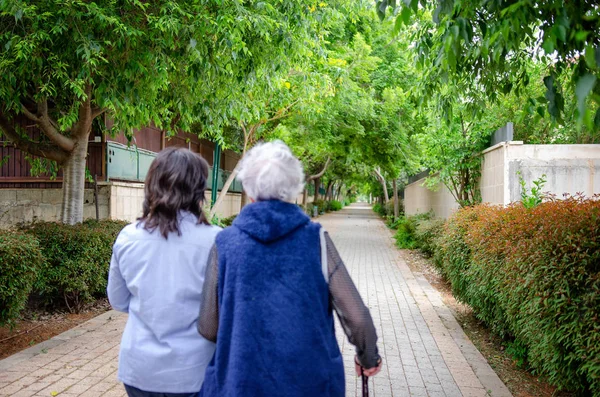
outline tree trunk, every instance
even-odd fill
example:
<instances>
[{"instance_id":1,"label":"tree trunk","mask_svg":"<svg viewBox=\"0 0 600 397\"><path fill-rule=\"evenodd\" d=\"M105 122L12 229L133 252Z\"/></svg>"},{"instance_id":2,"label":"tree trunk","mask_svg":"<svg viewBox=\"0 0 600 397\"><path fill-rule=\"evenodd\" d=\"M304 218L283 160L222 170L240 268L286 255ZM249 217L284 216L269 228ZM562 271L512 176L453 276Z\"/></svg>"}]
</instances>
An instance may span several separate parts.
<instances>
[{"instance_id":1,"label":"tree trunk","mask_svg":"<svg viewBox=\"0 0 600 397\"><path fill-rule=\"evenodd\" d=\"M313 202L316 202L319 198L319 189L321 180L320 177L314 179L314 185L315 189L314 200Z\"/></svg>"},{"instance_id":2,"label":"tree trunk","mask_svg":"<svg viewBox=\"0 0 600 397\"><path fill-rule=\"evenodd\" d=\"M382 185L384 195L385 203L386 205L389 201L389 194L387 188L387 184L384 177L383 176L378 168L375 168L374 172L376 177Z\"/></svg>"},{"instance_id":3,"label":"tree trunk","mask_svg":"<svg viewBox=\"0 0 600 397\"><path fill-rule=\"evenodd\" d=\"M308 196L308 190L305 185L303 192L302 204L305 209L306 207Z\"/></svg>"},{"instance_id":4,"label":"tree trunk","mask_svg":"<svg viewBox=\"0 0 600 397\"><path fill-rule=\"evenodd\" d=\"M334 182L335 181L330 180L328 183L326 191L325 200L330 201L332 200L332 190Z\"/></svg>"},{"instance_id":5,"label":"tree trunk","mask_svg":"<svg viewBox=\"0 0 600 397\"><path fill-rule=\"evenodd\" d=\"M335 199L339 201L340 201L340 196L343 185L343 181L339 186L337 190L336 197Z\"/></svg>"},{"instance_id":6,"label":"tree trunk","mask_svg":"<svg viewBox=\"0 0 600 397\"><path fill-rule=\"evenodd\" d=\"M63 170L63 176L61 218L63 223L72 225L83 221L84 194L85 190L86 159L88 147L88 138L89 134L84 134L75 144L74 148L67 160L62 164Z\"/></svg>"},{"instance_id":7,"label":"tree trunk","mask_svg":"<svg viewBox=\"0 0 600 397\"><path fill-rule=\"evenodd\" d=\"M399 216L399 201L397 185L397 181L394 177L393 181L393 185L394 205L394 219L397 219Z\"/></svg>"},{"instance_id":8,"label":"tree trunk","mask_svg":"<svg viewBox=\"0 0 600 397\"><path fill-rule=\"evenodd\" d=\"M217 198L216 202L212 207L210 211L210 220L214 216L218 208L223 202L230 187L238 173L240 161L238 163L224 184L222 189Z\"/></svg>"}]
</instances>

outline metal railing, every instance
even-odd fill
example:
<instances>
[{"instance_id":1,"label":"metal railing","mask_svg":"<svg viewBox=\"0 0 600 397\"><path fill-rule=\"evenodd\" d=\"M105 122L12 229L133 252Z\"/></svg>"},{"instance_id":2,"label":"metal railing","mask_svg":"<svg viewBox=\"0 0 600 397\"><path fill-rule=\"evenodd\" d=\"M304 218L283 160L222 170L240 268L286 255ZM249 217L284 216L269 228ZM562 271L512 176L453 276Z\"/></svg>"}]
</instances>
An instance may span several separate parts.
<instances>
[{"instance_id":1,"label":"metal railing","mask_svg":"<svg viewBox=\"0 0 600 397\"><path fill-rule=\"evenodd\" d=\"M156 156L156 153L144 149L140 149L135 145L128 146L117 142L107 142L107 159L106 168L107 180L114 179L139 182L144 182L150 165ZM232 172L220 169L219 170L217 189L220 191ZM242 193L242 184L235 178L229 189L230 192ZM207 188L212 190L212 167L209 167L209 174L207 182Z\"/></svg>"}]
</instances>

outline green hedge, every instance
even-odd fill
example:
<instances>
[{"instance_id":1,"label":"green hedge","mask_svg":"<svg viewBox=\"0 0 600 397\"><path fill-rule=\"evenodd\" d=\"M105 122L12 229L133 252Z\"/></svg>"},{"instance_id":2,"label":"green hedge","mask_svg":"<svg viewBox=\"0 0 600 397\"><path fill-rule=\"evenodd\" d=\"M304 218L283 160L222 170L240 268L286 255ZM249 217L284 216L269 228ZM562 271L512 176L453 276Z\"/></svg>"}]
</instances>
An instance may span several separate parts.
<instances>
[{"instance_id":1,"label":"green hedge","mask_svg":"<svg viewBox=\"0 0 600 397\"><path fill-rule=\"evenodd\" d=\"M0 231L0 261L1 265L0 278L0 325L11 324L19 315L25 306L39 270L42 264L43 259L37 239L29 235L12 230Z\"/></svg>"},{"instance_id":2,"label":"green hedge","mask_svg":"<svg viewBox=\"0 0 600 397\"><path fill-rule=\"evenodd\" d=\"M417 222L414 231L414 237L415 247L420 249L425 254L428 256L433 256L438 245L438 241L444 230L445 220L434 218L429 219L423 219Z\"/></svg>"},{"instance_id":3,"label":"green hedge","mask_svg":"<svg viewBox=\"0 0 600 397\"><path fill-rule=\"evenodd\" d=\"M400 248L405 249L410 249L419 248L416 234L418 225L424 221L428 221L433 218L433 212L426 212L428 213L419 214L407 217L403 216L394 221L390 226L391 228L396 230L394 237L396 241L396 245Z\"/></svg>"},{"instance_id":4,"label":"green hedge","mask_svg":"<svg viewBox=\"0 0 600 397\"><path fill-rule=\"evenodd\" d=\"M36 223L24 229L26 233L38 239L44 259L34 286L35 295L40 304L47 307L57 307L65 305L71 311L78 311L83 305L92 301L98 297L105 296L108 272L112 250L112 246L119 232L128 222L104 220L102 221L87 221L82 224L72 226L48 222Z\"/></svg>"},{"instance_id":5,"label":"green hedge","mask_svg":"<svg viewBox=\"0 0 600 397\"><path fill-rule=\"evenodd\" d=\"M519 204L507 208L484 205L459 210L447 223L434 253L437 264L450 282L455 296L472 307L479 318L498 334L510 340L509 350L536 372L547 376L553 385L585 395L600 396L600 200L569 199L544 203L529 210Z\"/></svg>"},{"instance_id":6,"label":"green hedge","mask_svg":"<svg viewBox=\"0 0 600 397\"><path fill-rule=\"evenodd\" d=\"M342 203L340 201L334 200L332 201L330 201L328 207L330 211L338 211L342 209L343 207Z\"/></svg>"}]
</instances>

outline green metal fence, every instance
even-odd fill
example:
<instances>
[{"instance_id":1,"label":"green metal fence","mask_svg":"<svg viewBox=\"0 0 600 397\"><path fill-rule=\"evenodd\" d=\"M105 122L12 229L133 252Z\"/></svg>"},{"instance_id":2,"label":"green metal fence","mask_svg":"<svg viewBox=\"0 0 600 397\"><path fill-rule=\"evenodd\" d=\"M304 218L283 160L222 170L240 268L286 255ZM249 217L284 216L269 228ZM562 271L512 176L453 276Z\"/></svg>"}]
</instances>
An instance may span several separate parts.
<instances>
[{"instance_id":1,"label":"green metal fence","mask_svg":"<svg viewBox=\"0 0 600 397\"><path fill-rule=\"evenodd\" d=\"M156 153L139 148L135 145L128 146L115 142L107 142L107 176L108 180L115 179L139 182L144 182L151 163L156 156ZM231 172L220 169L219 174L217 188L221 190ZM242 193L242 184L235 178L229 189L230 192ZM210 176L212 175L212 167L210 167L207 188L212 190L212 181Z\"/></svg>"}]
</instances>

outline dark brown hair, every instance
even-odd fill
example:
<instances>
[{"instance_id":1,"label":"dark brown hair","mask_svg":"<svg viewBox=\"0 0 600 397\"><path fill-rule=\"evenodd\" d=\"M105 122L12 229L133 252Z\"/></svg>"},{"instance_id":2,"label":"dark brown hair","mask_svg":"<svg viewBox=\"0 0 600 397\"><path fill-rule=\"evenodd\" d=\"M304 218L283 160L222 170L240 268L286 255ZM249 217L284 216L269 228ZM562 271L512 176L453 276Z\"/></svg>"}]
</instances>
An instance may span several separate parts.
<instances>
[{"instance_id":1,"label":"dark brown hair","mask_svg":"<svg viewBox=\"0 0 600 397\"><path fill-rule=\"evenodd\" d=\"M163 236L167 239L170 232L176 232L181 235L178 220L178 213L183 210L194 214L198 219L198 223L209 224L202 210L208 174L208 164L201 156L187 149L173 147L162 150L151 164L145 182L145 197L143 205L143 215L138 219L146 230L153 231L158 228Z\"/></svg>"}]
</instances>

